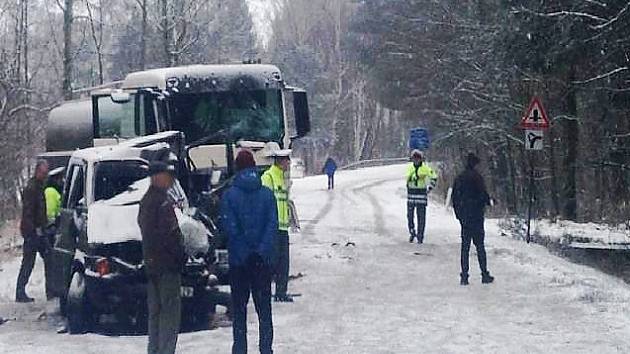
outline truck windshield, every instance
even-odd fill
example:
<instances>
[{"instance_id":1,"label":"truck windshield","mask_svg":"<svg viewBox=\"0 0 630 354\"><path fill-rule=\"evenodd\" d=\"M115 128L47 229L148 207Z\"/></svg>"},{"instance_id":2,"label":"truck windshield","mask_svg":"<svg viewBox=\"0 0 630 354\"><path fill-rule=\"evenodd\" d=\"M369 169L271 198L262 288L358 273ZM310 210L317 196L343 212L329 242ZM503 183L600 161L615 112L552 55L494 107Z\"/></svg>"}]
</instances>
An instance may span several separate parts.
<instances>
[{"instance_id":1,"label":"truck windshield","mask_svg":"<svg viewBox=\"0 0 630 354\"><path fill-rule=\"evenodd\" d=\"M148 169L146 164L140 161L106 161L98 163L95 167L94 200L107 200L113 198L118 195L129 191L134 188L135 183L148 177Z\"/></svg>"},{"instance_id":2,"label":"truck windshield","mask_svg":"<svg viewBox=\"0 0 630 354\"><path fill-rule=\"evenodd\" d=\"M195 94L184 94L176 95L171 102L172 128L181 131L185 134L188 144L221 132L231 140L275 141L280 142L284 134L282 99L281 90L255 90L249 91L211 92ZM222 139L215 139L222 142Z\"/></svg>"},{"instance_id":3,"label":"truck windshield","mask_svg":"<svg viewBox=\"0 0 630 354\"><path fill-rule=\"evenodd\" d=\"M98 97L98 137L103 138L119 137L122 138L129 138L137 136L135 127L134 114L134 100L132 94L132 98L130 101L123 103L119 103L113 102L110 96L106 96Z\"/></svg>"}]
</instances>

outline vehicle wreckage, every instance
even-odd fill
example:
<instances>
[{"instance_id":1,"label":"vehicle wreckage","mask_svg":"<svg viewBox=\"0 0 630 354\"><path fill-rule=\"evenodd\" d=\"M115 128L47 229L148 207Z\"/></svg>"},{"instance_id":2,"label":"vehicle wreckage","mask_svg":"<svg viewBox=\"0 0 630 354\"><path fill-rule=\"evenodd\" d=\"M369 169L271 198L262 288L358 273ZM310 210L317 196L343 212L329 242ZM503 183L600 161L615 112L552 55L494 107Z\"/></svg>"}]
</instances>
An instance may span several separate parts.
<instances>
[{"instance_id":1,"label":"vehicle wreckage","mask_svg":"<svg viewBox=\"0 0 630 354\"><path fill-rule=\"evenodd\" d=\"M310 129L308 102L304 91L286 85L278 68L271 65L245 64L241 65L198 65L150 70L129 74L124 81L90 91L90 98L67 102L50 112L47 134L47 153L40 155L54 166L67 165L60 221L53 254L54 270L54 293L61 298L62 311L68 317L68 330L72 333L82 332L97 320L100 314L114 314L121 321L129 321L141 331L146 327L146 281L143 270L141 237L136 219L139 201L148 187L147 166L150 161L169 159L176 167L178 182L169 193L178 206L177 216L185 239L188 259L182 278L183 325L189 327L205 326L219 304L229 305L229 296L219 291L218 285L227 283L227 250L218 226L218 205L222 191L229 185L234 174L233 159L238 148L253 151L261 171L273 162L266 156L269 150L290 147L293 140L306 135ZM296 209L292 204L292 224L298 226Z\"/></svg>"}]
</instances>

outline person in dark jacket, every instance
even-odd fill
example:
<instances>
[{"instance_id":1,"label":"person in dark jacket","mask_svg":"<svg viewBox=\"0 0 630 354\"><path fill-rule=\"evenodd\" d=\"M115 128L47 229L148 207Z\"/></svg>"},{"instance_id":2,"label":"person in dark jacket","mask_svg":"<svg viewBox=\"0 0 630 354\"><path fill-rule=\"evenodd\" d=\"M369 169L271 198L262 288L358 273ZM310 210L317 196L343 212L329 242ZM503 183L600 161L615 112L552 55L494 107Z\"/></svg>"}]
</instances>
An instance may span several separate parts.
<instances>
[{"instance_id":1,"label":"person in dark jacket","mask_svg":"<svg viewBox=\"0 0 630 354\"><path fill-rule=\"evenodd\" d=\"M185 260L181 233L174 209L173 201L168 197L168 191L174 183L174 166L161 162L153 162L148 169L151 176L151 186L140 202L138 221L141 231L145 273L147 277L147 294L149 330L148 353L167 353L171 354L175 352L181 317L181 274Z\"/></svg>"},{"instance_id":2,"label":"person in dark jacket","mask_svg":"<svg viewBox=\"0 0 630 354\"><path fill-rule=\"evenodd\" d=\"M328 179L328 189L330 190L334 189L334 175L337 169L337 165L335 161L332 157L328 157L323 168L323 172L327 175Z\"/></svg>"},{"instance_id":3,"label":"person in dark jacket","mask_svg":"<svg viewBox=\"0 0 630 354\"><path fill-rule=\"evenodd\" d=\"M45 229L48 223L45 198L44 193L44 187L48 174L48 163L44 160L39 160L35 167L35 174L28 182L22 193L22 216L20 224L20 230L24 240L23 245L23 256L17 281L16 294L16 302L32 302L35 300L28 296L25 289L33 269L38 251L44 261L46 284L46 295L49 300L52 296L49 287L49 258L51 247L46 236Z\"/></svg>"},{"instance_id":4,"label":"person in dark jacket","mask_svg":"<svg viewBox=\"0 0 630 354\"><path fill-rule=\"evenodd\" d=\"M277 206L273 192L267 188L263 188L252 153L243 149L237 156L235 163L238 173L234 180L232 187L225 192L221 204L221 226L228 239L231 293L233 305L233 341L232 354L247 353L247 306L251 293L259 319L259 345L260 353L267 354L272 353L273 332L271 298L271 288L273 269L275 258L275 239L278 228Z\"/></svg>"},{"instance_id":5,"label":"person in dark jacket","mask_svg":"<svg viewBox=\"0 0 630 354\"><path fill-rule=\"evenodd\" d=\"M461 236L462 240L461 249L461 268L460 281L461 285L468 285L469 267L469 253L471 242L472 241L476 247L478 260L482 275L482 283L486 284L495 281L488 271L484 240L485 236L484 227L484 216L485 208L490 205L491 200L487 192L483 178L475 168L480 162L479 158L475 155L471 153L467 156L465 171L460 174L455 180L453 187L453 192L452 201L456 216L461 225Z\"/></svg>"}]
</instances>

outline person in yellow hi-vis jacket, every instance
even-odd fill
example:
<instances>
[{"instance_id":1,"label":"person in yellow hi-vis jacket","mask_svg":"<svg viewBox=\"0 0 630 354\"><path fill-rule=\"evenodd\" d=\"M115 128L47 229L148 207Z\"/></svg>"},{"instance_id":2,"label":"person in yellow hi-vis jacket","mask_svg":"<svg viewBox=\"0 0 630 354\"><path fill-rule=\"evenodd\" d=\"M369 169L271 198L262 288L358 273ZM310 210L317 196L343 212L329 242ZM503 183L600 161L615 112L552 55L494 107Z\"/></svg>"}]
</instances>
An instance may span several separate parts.
<instances>
[{"instance_id":1,"label":"person in yellow hi-vis jacket","mask_svg":"<svg viewBox=\"0 0 630 354\"><path fill-rule=\"evenodd\" d=\"M46 207L46 211L48 222L48 228L56 226L57 219L61 212L61 204L62 196L61 192L63 185L63 174L66 168L62 167L58 167L50 171L48 175L48 184L44 190Z\"/></svg>"},{"instance_id":2,"label":"person in yellow hi-vis jacket","mask_svg":"<svg viewBox=\"0 0 630 354\"><path fill-rule=\"evenodd\" d=\"M290 158L291 150L285 149L280 149L279 146L271 149L266 154L267 157L273 158L273 164L268 170L264 172L261 178L263 185L273 191L276 200L278 219L278 231L275 242L276 252L276 259L274 269L274 277L276 285L274 301L279 302L293 302L293 298L287 294L290 263L289 238L290 214L289 190L286 178L286 174L290 167Z\"/></svg>"},{"instance_id":3,"label":"person in yellow hi-vis jacket","mask_svg":"<svg viewBox=\"0 0 630 354\"><path fill-rule=\"evenodd\" d=\"M416 237L418 243L423 244L426 221L426 212L428 193L436 186L437 180L437 174L432 168L425 163L422 152L418 150L412 150L411 157L412 162L408 166L406 174L407 192L407 211L408 227L410 235L409 242L413 242ZM416 229L414 220L417 215L417 229Z\"/></svg>"}]
</instances>

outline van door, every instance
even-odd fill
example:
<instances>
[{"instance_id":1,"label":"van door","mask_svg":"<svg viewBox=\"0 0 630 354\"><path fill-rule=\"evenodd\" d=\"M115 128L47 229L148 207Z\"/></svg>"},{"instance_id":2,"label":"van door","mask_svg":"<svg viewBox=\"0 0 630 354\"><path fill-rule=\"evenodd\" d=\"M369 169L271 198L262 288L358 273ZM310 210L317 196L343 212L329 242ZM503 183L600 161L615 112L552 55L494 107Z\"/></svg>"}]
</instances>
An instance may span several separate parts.
<instances>
[{"instance_id":1,"label":"van door","mask_svg":"<svg viewBox=\"0 0 630 354\"><path fill-rule=\"evenodd\" d=\"M87 209L85 205L85 191L86 165L84 161L77 161L75 160L70 162L64 186L64 190L59 224L51 257L52 266L53 271L51 275L52 289L56 296L65 296L72 274L72 264L81 234L85 235L86 231L85 227L87 218Z\"/></svg>"}]
</instances>

